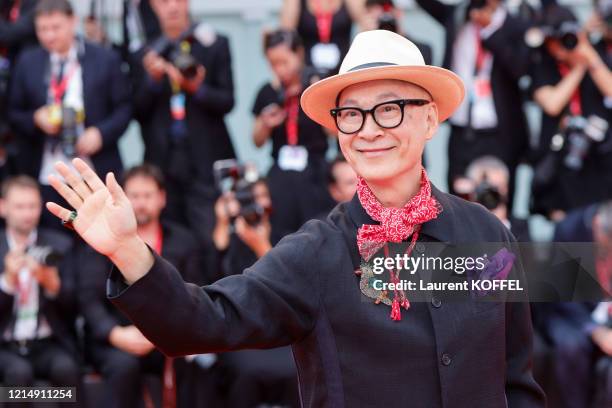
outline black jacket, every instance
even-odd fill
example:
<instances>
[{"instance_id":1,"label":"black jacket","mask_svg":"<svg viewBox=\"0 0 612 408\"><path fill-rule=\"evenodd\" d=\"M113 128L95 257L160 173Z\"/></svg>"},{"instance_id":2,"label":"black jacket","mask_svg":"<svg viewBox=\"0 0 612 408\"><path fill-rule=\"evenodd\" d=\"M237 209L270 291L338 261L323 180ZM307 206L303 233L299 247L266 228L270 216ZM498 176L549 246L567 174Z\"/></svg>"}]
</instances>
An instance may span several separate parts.
<instances>
[{"instance_id":1,"label":"black jacket","mask_svg":"<svg viewBox=\"0 0 612 408\"><path fill-rule=\"evenodd\" d=\"M102 134L103 145L100 151L91 157L96 172L101 176L110 171L121 173L122 167L117 142L128 126L132 114L128 78L122 73L120 59L115 52L96 45L85 42L79 46L79 60L82 68L85 115L85 127L96 126ZM9 119L17 136L18 151L17 164L19 173L24 173L36 178L39 176L46 136L35 126L33 119L34 112L39 108L46 105L50 78L50 62L49 53L41 47L36 47L22 53L15 68L9 103Z\"/></svg>"},{"instance_id":2,"label":"black jacket","mask_svg":"<svg viewBox=\"0 0 612 408\"><path fill-rule=\"evenodd\" d=\"M180 147L180 151L174 147L169 133L172 122L169 106L172 90L169 82L166 77L158 83L154 82L142 67L142 58L148 50L147 46L139 53L133 56L133 77L136 82L134 100L135 115L141 126L145 149L145 161L155 164L174 178L187 183L196 179L211 185L214 180L212 170L213 162L220 159L234 158L235 154L223 116L230 112L234 105L234 92L229 45L227 38L216 33L215 41L207 45L194 41L190 52L196 60L206 68L206 74L204 82L196 93L186 97L186 120L188 136Z\"/></svg>"},{"instance_id":3,"label":"black jacket","mask_svg":"<svg viewBox=\"0 0 612 408\"><path fill-rule=\"evenodd\" d=\"M199 287L185 283L170 264L158 257L149 273L127 288L119 272L112 270L108 283L108 297L165 353L172 356L249 348L269 348L292 344L299 376L300 394L303 407L371 407L404 406L429 408L442 407L544 407L544 395L531 375L531 328L528 305L524 303L489 303L471 302L452 304L436 299L429 302L414 302L400 322L390 320L388 306L375 304L361 293L355 271L360 262L356 242L357 228L363 224L374 224L355 196L351 202L339 204L325 221L311 220L297 232L284 238L268 253L242 274L226 277L209 286ZM420 236L421 241L447 242L451 245L464 242L508 242L514 240L506 228L484 208L441 192L434 188L434 194L444 209L438 218L424 224ZM428 253L424 245L417 244L416 251Z\"/></svg>"},{"instance_id":4,"label":"black jacket","mask_svg":"<svg viewBox=\"0 0 612 408\"><path fill-rule=\"evenodd\" d=\"M55 337L64 348L76 357L77 353L75 331L76 305L76 276L74 268L74 259L72 255L72 241L64 235L55 231L39 228L36 246L50 246L65 255L59 270L61 282L60 290L56 298L50 298L45 295L43 290L39 290L39 311L47 320ZM14 315L13 310L15 297L0 291L0 336L2 336L6 328L13 324ZM9 250L5 229L0 229L0 258L2 262Z\"/></svg>"},{"instance_id":5,"label":"black jacket","mask_svg":"<svg viewBox=\"0 0 612 408\"><path fill-rule=\"evenodd\" d=\"M517 158L524 153L528 146L528 130L526 118L522 108L523 100L518 84L519 79L527 74L529 62L529 51L523 40L524 33L526 28L522 22L508 13L502 26L493 34L483 42L483 47L492 53L494 59L491 74L491 84L498 123L497 129L500 136L500 142L507 145L510 157ZM437 0L417 0L418 4L437 21L441 24L445 31L445 50L442 67L450 69L452 61L453 50L456 37L465 21L465 9L459 6L445 4Z\"/></svg>"},{"instance_id":6,"label":"black jacket","mask_svg":"<svg viewBox=\"0 0 612 408\"><path fill-rule=\"evenodd\" d=\"M0 19L0 45L11 48L9 54L26 46L37 43L34 24L34 9L38 0L22 0L19 7L20 13L19 17L15 22L11 23L4 19L9 12L16 0L0 0L0 13L2 16Z\"/></svg>"},{"instance_id":7,"label":"black jacket","mask_svg":"<svg viewBox=\"0 0 612 408\"><path fill-rule=\"evenodd\" d=\"M111 329L117 325L126 326L131 324L125 316L107 300L105 286L111 265L107 258L102 256L86 245L81 245L78 251L78 264L82 266L79 281L79 290L78 294L80 310L85 319L86 325L86 336L98 342L106 343ZM195 239L189 231L178 225L164 221L163 226L163 236L162 255L174 265L181 270L183 279L200 285L204 280L199 263Z\"/></svg>"}]
</instances>

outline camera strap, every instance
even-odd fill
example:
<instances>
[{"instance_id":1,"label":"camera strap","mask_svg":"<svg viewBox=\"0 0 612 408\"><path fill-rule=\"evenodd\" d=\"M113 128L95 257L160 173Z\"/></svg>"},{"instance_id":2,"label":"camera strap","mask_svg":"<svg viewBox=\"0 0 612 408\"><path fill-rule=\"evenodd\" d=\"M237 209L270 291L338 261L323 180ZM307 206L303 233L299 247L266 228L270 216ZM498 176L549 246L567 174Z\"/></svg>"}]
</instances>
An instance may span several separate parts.
<instances>
[{"instance_id":1,"label":"camera strap","mask_svg":"<svg viewBox=\"0 0 612 408\"><path fill-rule=\"evenodd\" d=\"M20 16L21 0L14 0L13 4L10 10L8 15L9 19L10 22L14 22L18 20Z\"/></svg>"},{"instance_id":2,"label":"camera strap","mask_svg":"<svg viewBox=\"0 0 612 408\"><path fill-rule=\"evenodd\" d=\"M570 113L574 116L582 116L582 109L580 91L580 84L572 94L569 104L569 109ZM560 75L564 78L570 72L570 68L565 64L559 63L558 68Z\"/></svg>"},{"instance_id":3,"label":"camera strap","mask_svg":"<svg viewBox=\"0 0 612 408\"><path fill-rule=\"evenodd\" d=\"M154 244L154 248L153 248L157 254L161 256L162 255L163 245L163 230L160 225L159 231L158 230Z\"/></svg>"},{"instance_id":4,"label":"camera strap","mask_svg":"<svg viewBox=\"0 0 612 408\"><path fill-rule=\"evenodd\" d=\"M329 43L331 39L332 24L333 18L333 12L330 10L324 12L322 5L322 0L316 0L314 12L318 34L320 42L325 43Z\"/></svg>"},{"instance_id":5,"label":"camera strap","mask_svg":"<svg viewBox=\"0 0 612 408\"><path fill-rule=\"evenodd\" d=\"M287 142L288 145L294 146L298 144L299 132L298 127L299 105L298 96L285 96L285 109L287 116L285 126L286 130Z\"/></svg>"},{"instance_id":6,"label":"camera strap","mask_svg":"<svg viewBox=\"0 0 612 408\"><path fill-rule=\"evenodd\" d=\"M72 63L70 69L67 74L64 75L65 66L66 62L60 62L60 66L58 74L52 76L50 83L51 92L53 96L54 103L57 105L61 105L69 84L71 79L79 66L77 62Z\"/></svg>"},{"instance_id":7,"label":"camera strap","mask_svg":"<svg viewBox=\"0 0 612 408\"><path fill-rule=\"evenodd\" d=\"M185 122L186 114L186 95L181 90L180 84L173 81L171 81L172 94L170 98L170 112L172 119L170 131L171 138L176 142L184 139L187 135L187 127Z\"/></svg>"}]
</instances>

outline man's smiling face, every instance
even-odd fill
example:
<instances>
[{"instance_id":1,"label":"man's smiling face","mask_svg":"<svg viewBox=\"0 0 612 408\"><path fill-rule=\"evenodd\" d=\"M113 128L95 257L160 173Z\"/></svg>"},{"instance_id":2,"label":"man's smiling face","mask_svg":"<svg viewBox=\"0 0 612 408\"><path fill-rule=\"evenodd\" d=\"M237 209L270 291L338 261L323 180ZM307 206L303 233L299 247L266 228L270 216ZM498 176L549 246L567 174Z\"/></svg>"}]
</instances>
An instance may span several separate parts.
<instances>
[{"instance_id":1,"label":"man's smiling face","mask_svg":"<svg viewBox=\"0 0 612 408\"><path fill-rule=\"evenodd\" d=\"M438 116L435 102L420 106L409 105L404 107L404 119L398 127L391 129L382 128L373 120L372 115L368 114L361 130L352 134L338 132L340 147L346 159L360 176L367 181L382 183L409 172L416 166L420 166L425 143L433 136L438 126ZM375 80L349 86L341 92L338 107L355 107L363 109L369 109L378 104L397 99L423 99L431 101L431 96L423 88L407 82L394 80Z\"/></svg>"}]
</instances>

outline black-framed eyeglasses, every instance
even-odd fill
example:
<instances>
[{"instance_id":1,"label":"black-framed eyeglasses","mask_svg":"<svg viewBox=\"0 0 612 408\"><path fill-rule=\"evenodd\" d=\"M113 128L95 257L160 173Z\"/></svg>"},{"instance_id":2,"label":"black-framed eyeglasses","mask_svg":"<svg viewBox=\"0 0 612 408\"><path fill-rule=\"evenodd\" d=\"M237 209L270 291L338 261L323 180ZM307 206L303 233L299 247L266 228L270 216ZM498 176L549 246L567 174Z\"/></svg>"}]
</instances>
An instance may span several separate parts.
<instances>
[{"instance_id":1,"label":"black-framed eyeglasses","mask_svg":"<svg viewBox=\"0 0 612 408\"><path fill-rule=\"evenodd\" d=\"M402 122L404 118L404 107L409 105L416 106L423 106L432 102L424 99L400 99L380 103L368 110L355 107L342 107L331 109L330 112L335 120L336 126L341 133L350 134L357 133L363 128L367 114L371 114L376 124L382 128L391 129L399 126Z\"/></svg>"}]
</instances>

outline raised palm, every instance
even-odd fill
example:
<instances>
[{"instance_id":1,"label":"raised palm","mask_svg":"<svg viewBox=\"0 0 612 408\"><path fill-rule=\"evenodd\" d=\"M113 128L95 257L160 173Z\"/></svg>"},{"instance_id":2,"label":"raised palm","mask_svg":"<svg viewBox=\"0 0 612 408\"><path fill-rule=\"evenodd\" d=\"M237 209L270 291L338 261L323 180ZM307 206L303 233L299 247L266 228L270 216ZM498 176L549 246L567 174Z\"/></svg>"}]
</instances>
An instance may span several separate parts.
<instances>
[{"instance_id":1,"label":"raised palm","mask_svg":"<svg viewBox=\"0 0 612 408\"><path fill-rule=\"evenodd\" d=\"M112 173L107 174L106 185L86 163L79 159L75 159L73 163L79 174L71 170L63 163L56 164L56 169L63 177L65 181L61 181L52 175L49 179L51 186L79 213L72 224L76 232L94 249L104 255L111 256L120 248L122 244L136 235L136 221L131 204ZM69 220L71 211L54 203L47 203L47 209L62 220Z\"/></svg>"}]
</instances>

